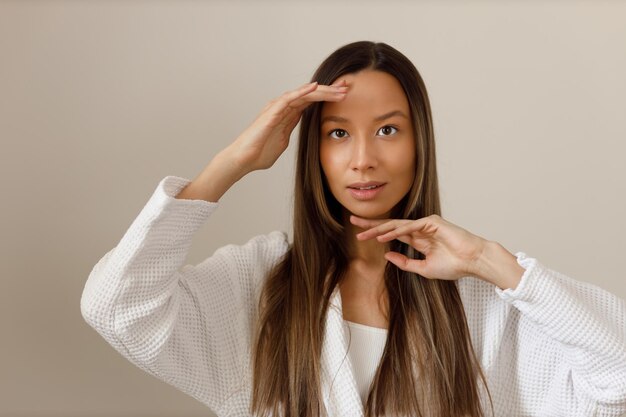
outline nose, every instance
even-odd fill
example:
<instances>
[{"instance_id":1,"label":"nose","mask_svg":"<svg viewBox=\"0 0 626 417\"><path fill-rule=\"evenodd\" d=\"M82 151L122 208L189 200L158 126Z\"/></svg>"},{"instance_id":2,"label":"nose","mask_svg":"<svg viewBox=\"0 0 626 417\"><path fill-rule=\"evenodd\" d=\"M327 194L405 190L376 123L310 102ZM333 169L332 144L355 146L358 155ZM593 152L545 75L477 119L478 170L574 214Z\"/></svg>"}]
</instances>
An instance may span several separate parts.
<instances>
[{"instance_id":1,"label":"nose","mask_svg":"<svg viewBox=\"0 0 626 417\"><path fill-rule=\"evenodd\" d=\"M355 171L364 171L375 168L378 163L377 152L372 139L364 135L355 138L352 143L351 168Z\"/></svg>"}]
</instances>

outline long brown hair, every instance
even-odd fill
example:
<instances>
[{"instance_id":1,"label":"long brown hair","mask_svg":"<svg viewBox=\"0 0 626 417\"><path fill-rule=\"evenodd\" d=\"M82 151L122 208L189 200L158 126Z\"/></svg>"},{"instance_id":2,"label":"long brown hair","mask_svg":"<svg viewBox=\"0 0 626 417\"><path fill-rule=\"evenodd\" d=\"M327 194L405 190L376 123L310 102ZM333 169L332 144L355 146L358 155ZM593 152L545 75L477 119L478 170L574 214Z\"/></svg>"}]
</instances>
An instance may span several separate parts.
<instances>
[{"instance_id":1,"label":"long brown hair","mask_svg":"<svg viewBox=\"0 0 626 417\"><path fill-rule=\"evenodd\" d=\"M320 361L326 317L331 295L346 273L349 264L341 206L331 193L321 167L319 154L321 102L315 102L304 110L300 125L295 184L293 242L284 256L269 273L260 293L257 324L253 351L253 379L252 414L262 416L316 417L326 415L320 383L321 365ZM389 300L389 327L385 348L365 405L365 416L397 415L426 416L484 416L480 401L478 377L482 379L493 408L485 377L473 349L462 302L455 281L430 279L401 270L389 261L385 267L384 278ZM392 218L416 219L435 214L441 215L432 118L426 87L415 66L401 53L385 43L361 41L343 45L324 60L310 80L329 85L342 75L367 69L387 72L399 81L408 99L416 143L416 169L412 188L392 210ZM395 239L390 244L390 249L417 259L423 259L423 254Z\"/></svg>"}]
</instances>

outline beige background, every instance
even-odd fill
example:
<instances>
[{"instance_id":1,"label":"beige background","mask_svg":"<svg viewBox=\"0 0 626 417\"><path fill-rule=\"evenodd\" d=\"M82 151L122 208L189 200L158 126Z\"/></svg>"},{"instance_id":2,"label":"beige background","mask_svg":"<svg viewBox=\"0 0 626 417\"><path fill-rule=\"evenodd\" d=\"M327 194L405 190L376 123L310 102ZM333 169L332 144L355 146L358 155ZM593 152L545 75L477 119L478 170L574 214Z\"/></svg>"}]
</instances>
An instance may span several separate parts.
<instances>
[{"instance_id":1,"label":"beige background","mask_svg":"<svg viewBox=\"0 0 626 417\"><path fill-rule=\"evenodd\" d=\"M308 81L320 61L344 43L363 39L388 42L412 59L427 83L434 113L444 217L488 239L499 241L512 252L521 250L568 276L595 284L626 298L623 266L626 243L626 183L625 146L626 82L626 4L618 2L421 2L339 2L61 1L0 1L0 135L2 142L0 173L4 181L1 223L2 288L0 294L2 341L0 348L0 416L208 416L212 413L200 403L132 366L83 321L78 304L85 280L100 256L115 246L164 175L192 178L249 124L269 99ZM242 243L255 235L277 229L290 231L295 134L291 146L272 169L247 175L222 198L220 208L196 236L187 262L197 263L226 243Z\"/></svg>"}]
</instances>

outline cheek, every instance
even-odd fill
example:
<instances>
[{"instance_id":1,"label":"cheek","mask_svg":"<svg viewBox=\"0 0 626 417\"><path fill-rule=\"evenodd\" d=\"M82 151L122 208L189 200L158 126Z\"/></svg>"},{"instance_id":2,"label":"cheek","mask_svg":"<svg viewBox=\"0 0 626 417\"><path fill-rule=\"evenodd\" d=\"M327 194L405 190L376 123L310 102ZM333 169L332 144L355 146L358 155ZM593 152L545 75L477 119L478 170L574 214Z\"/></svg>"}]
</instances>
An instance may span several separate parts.
<instances>
[{"instance_id":1,"label":"cheek","mask_svg":"<svg viewBox=\"0 0 626 417\"><path fill-rule=\"evenodd\" d=\"M322 171L325 175L327 175L328 165L329 167L328 156L329 158L327 151L326 151L324 146L320 146L319 156L320 158L320 164Z\"/></svg>"},{"instance_id":2,"label":"cheek","mask_svg":"<svg viewBox=\"0 0 626 417\"><path fill-rule=\"evenodd\" d=\"M393 154L393 159L390 160L390 166L394 167L395 174L402 178L403 182L412 183L416 168L416 159L415 152L414 148L410 147L404 147Z\"/></svg>"},{"instance_id":3,"label":"cheek","mask_svg":"<svg viewBox=\"0 0 626 417\"><path fill-rule=\"evenodd\" d=\"M331 180L340 172L343 159L339 152L332 152L326 147L322 146L320 149L320 163L323 171L329 180Z\"/></svg>"}]
</instances>

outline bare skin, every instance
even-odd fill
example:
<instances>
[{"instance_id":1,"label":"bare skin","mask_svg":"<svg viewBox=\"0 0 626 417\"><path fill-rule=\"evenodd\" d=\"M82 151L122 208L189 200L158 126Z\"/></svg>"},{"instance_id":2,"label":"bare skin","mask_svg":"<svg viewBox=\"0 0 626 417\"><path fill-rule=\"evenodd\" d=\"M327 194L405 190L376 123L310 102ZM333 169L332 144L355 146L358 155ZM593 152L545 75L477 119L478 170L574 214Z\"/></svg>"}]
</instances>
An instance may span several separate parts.
<instances>
[{"instance_id":1,"label":"bare skin","mask_svg":"<svg viewBox=\"0 0 626 417\"><path fill-rule=\"evenodd\" d=\"M350 120L341 124L322 125L323 133L343 131L346 135L334 136L320 148L321 162L333 193L345 209L344 217L350 248L350 262L346 278L340 285L344 319L373 327L388 328L388 299L382 275L388 261L402 269L418 273L426 278L451 279L472 275L503 288L516 288L523 271L512 254L496 242L488 241L436 216L415 220L389 219L390 210L409 189L413 166L412 153L413 139L405 118L397 116L380 121L375 118L391 110L409 111L393 79L376 72L364 72L356 75L350 73L329 86L309 83L281 95L267 104L252 124L232 143L215 156L199 175L175 197L181 199L201 199L215 203L237 181L252 171L270 168L288 146L290 135L306 107L316 101L325 101L323 115L329 112ZM364 202L355 200L347 188L353 182L381 181L385 183L385 189L379 193L379 198ZM426 261L407 259L404 255L388 251L387 241L397 239L412 246L426 255ZM346 101L349 84L352 90L352 99Z\"/></svg>"},{"instance_id":2,"label":"bare skin","mask_svg":"<svg viewBox=\"0 0 626 417\"><path fill-rule=\"evenodd\" d=\"M345 278L340 284L343 318L351 322L362 324L367 326L386 329L389 325L388 310L388 297L386 288L381 283L383 275L383 271L370 269L365 265L361 265L357 263L352 263ZM370 290L375 287L379 286L378 291L378 295Z\"/></svg>"},{"instance_id":3,"label":"bare skin","mask_svg":"<svg viewBox=\"0 0 626 417\"><path fill-rule=\"evenodd\" d=\"M323 103L320 148L320 162L332 193L342 205L350 261L347 274L340 285L344 319L369 326L381 328L388 328L388 299L384 279L384 272L387 262L384 256L388 249L388 244L372 240L358 240L355 236L364 229L348 220L351 214L371 219L379 219L388 217L392 209L410 190L415 174L415 142L408 100L398 80L386 73L380 71L364 70L356 73L346 74L341 77L348 84L349 92L345 100ZM356 182L374 181L384 183L384 188L373 198L365 200L355 196L350 186Z\"/></svg>"},{"instance_id":4,"label":"bare skin","mask_svg":"<svg viewBox=\"0 0 626 417\"><path fill-rule=\"evenodd\" d=\"M246 175L253 171L267 169L271 167L288 146L291 133L300 119L303 111L312 103L318 101L340 101L344 99L348 89L342 81L329 86L308 83L294 90L286 91L280 96L268 102L251 125L242 132L232 143L217 154L192 182L191 182L175 197L179 199L200 199L216 203L229 188Z\"/></svg>"},{"instance_id":5,"label":"bare skin","mask_svg":"<svg viewBox=\"0 0 626 417\"><path fill-rule=\"evenodd\" d=\"M519 282L524 270L516 261L514 256L501 245L478 236L435 215L416 220L390 219L391 209L410 191L415 171L415 139L409 117L409 104L401 86L393 76L379 71L366 70L342 76L350 89L345 100L324 103L322 113L320 161L332 193L342 206L350 259L347 275L340 285L341 289L344 319L373 327L388 328L388 297L384 281L384 272L387 262L391 262L401 269L417 273L426 278L453 280L472 275L503 288L515 288ZM425 260L408 259L402 254L389 251L388 242L395 239L407 243L425 255ZM375 181L386 184L373 197L365 199L356 195L349 185L359 182Z\"/></svg>"}]
</instances>

